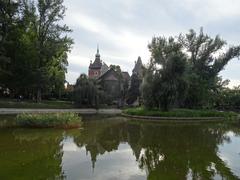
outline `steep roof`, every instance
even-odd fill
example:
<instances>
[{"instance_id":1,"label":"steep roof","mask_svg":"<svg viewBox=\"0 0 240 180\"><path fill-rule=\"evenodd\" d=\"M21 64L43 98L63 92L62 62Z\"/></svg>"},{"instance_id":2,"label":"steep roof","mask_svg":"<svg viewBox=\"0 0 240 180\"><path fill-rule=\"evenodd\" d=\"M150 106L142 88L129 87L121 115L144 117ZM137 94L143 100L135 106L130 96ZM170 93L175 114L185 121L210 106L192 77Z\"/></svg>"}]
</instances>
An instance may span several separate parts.
<instances>
[{"instance_id":1,"label":"steep roof","mask_svg":"<svg viewBox=\"0 0 240 180\"><path fill-rule=\"evenodd\" d=\"M101 73L102 74L103 74L109 70L109 68L105 62L102 62Z\"/></svg>"},{"instance_id":2,"label":"steep roof","mask_svg":"<svg viewBox=\"0 0 240 180\"><path fill-rule=\"evenodd\" d=\"M97 79L101 81L102 80L119 80L118 74L117 74L111 67L108 71L101 75L101 76Z\"/></svg>"},{"instance_id":3,"label":"steep roof","mask_svg":"<svg viewBox=\"0 0 240 180\"><path fill-rule=\"evenodd\" d=\"M135 62L135 66L133 70L132 71L133 73L137 73L138 74L142 73L142 69L143 65L142 62L141 57L138 57L138 59L136 63Z\"/></svg>"}]
</instances>

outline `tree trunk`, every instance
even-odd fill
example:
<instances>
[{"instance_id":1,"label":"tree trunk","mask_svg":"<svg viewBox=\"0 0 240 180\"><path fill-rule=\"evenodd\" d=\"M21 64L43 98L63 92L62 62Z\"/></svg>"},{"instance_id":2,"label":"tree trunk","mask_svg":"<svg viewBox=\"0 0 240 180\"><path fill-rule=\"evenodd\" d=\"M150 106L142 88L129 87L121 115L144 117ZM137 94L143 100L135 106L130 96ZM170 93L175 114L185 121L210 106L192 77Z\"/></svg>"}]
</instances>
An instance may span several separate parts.
<instances>
[{"instance_id":1,"label":"tree trunk","mask_svg":"<svg viewBox=\"0 0 240 180\"><path fill-rule=\"evenodd\" d=\"M41 88L38 88L37 93L37 102L41 102L42 99L41 94L42 96L41 92Z\"/></svg>"},{"instance_id":2,"label":"tree trunk","mask_svg":"<svg viewBox=\"0 0 240 180\"><path fill-rule=\"evenodd\" d=\"M61 90L59 90L58 93L58 99L60 100L62 95Z\"/></svg>"}]
</instances>

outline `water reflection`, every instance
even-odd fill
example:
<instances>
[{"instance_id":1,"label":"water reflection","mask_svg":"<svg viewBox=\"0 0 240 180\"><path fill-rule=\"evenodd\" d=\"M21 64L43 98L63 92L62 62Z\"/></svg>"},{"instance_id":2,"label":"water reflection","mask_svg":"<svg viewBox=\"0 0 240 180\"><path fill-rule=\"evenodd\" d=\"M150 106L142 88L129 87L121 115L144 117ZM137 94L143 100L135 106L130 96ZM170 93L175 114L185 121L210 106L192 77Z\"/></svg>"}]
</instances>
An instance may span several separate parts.
<instances>
[{"instance_id":1,"label":"water reflection","mask_svg":"<svg viewBox=\"0 0 240 180\"><path fill-rule=\"evenodd\" d=\"M240 179L240 128L235 126L216 124L197 124L193 125L173 124L140 123L131 121L126 121L121 118L109 118L102 120L93 120L85 122L82 130L73 130L64 132L59 130L32 130L28 131L24 130L7 130L0 132L0 148L1 152L0 157L0 179L13 179L17 176L26 179L29 177L38 177L41 179L57 179L61 178L72 179L128 179L132 180L137 179L149 180L162 179ZM11 172L16 172L11 177Z\"/></svg>"},{"instance_id":2,"label":"water reflection","mask_svg":"<svg viewBox=\"0 0 240 180\"><path fill-rule=\"evenodd\" d=\"M9 130L11 129L1 129L0 132L0 179L4 180L25 179L23 180L32 179L59 179L63 178L61 163L63 154L62 147L62 131L56 130L43 130L21 129Z\"/></svg>"},{"instance_id":3,"label":"water reflection","mask_svg":"<svg viewBox=\"0 0 240 180\"><path fill-rule=\"evenodd\" d=\"M94 167L98 156L102 156L104 153L118 150L120 144L124 142L128 143L138 164L139 168L145 171L148 179L208 179L214 179L218 177L232 179L238 179L237 177L226 164L218 155L218 146L224 142L230 143L231 137L226 134L227 127L218 125L218 126L209 124L205 125L165 125L146 123L117 122L113 123L109 122L91 122L87 123L81 135L74 138L75 143L80 147L85 147L86 151L90 153L93 169Z\"/></svg>"}]
</instances>

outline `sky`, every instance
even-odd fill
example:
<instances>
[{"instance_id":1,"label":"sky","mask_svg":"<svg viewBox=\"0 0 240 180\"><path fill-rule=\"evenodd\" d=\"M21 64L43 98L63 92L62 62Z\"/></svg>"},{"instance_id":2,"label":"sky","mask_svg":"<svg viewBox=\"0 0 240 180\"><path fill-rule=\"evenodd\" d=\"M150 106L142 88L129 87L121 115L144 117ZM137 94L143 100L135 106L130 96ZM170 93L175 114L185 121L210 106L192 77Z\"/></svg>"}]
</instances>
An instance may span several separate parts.
<instances>
[{"instance_id":1,"label":"sky","mask_svg":"<svg viewBox=\"0 0 240 180\"><path fill-rule=\"evenodd\" d=\"M182 33L187 33L191 28L198 32L202 26L205 32L213 37L219 35L228 42L228 46L231 46L240 44L240 0L147 0L65 0L64 3L67 9L64 21L73 31L70 35L74 40L74 45L68 59L69 63L68 72L66 76L68 82L73 84L81 73L87 73L90 60L94 60L97 48L97 44L99 44L101 59L109 65L114 64L120 65L123 71L127 71L131 74L135 62L140 55L144 64L148 63L150 56L147 46L150 43L153 36L176 36ZM230 87L240 85L240 60L235 59L230 62L220 74L224 79L230 79Z\"/></svg>"}]
</instances>

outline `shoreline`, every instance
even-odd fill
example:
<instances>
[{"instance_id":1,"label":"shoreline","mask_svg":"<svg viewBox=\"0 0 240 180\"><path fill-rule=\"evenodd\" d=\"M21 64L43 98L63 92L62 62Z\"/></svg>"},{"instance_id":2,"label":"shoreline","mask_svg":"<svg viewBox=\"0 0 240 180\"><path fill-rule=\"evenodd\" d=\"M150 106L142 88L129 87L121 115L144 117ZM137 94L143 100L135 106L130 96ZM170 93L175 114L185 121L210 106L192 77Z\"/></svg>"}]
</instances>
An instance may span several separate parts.
<instances>
[{"instance_id":1,"label":"shoreline","mask_svg":"<svg viewBox=\"0 0 240 180\"><path fill-rule=\"evenodd\" d=\"M217 122L224 121L225 118L223 117L166 117L148 116L143 116L133 115L129 115L125 113L120 114L124 117L126 117L143 121L150 122Z\"/></svg>"},{"instance_id":2,"label":"shoreline","mask_svg":"<svg viewBox=\"0 0 240 180\"><path fill-rule=\"evenodd\" d=\"M0 115L9 115L13 114L30 113L57 113L72 112L80 114L84 114L89 115L94 114L115 115L119 115L123 112L122 111L121 109L92 109L94 108L89 109L85 108L87 109L34 109L16 108L0 108Z\"/></svg>"}]
</instances>

